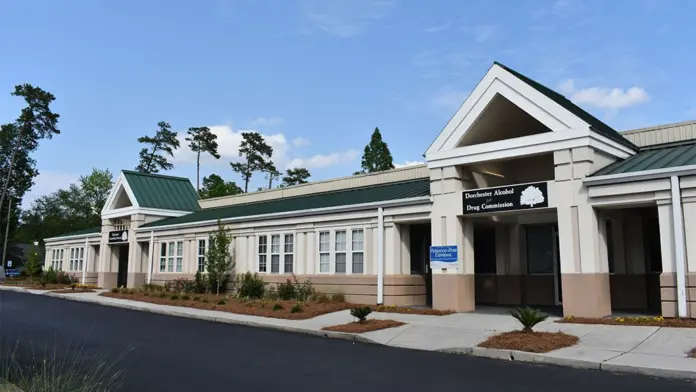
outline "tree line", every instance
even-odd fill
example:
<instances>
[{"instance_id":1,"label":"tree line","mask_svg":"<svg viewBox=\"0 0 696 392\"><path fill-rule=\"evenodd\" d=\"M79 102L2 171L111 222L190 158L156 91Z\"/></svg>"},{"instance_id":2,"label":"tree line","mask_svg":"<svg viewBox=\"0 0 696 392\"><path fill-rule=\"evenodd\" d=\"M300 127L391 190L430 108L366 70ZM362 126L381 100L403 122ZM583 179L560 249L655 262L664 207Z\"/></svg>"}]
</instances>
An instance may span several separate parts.
<instances>
[{"instance_id":1,"label":"tree line","mask_svg":"<svg viewBox=\"0 0 696 392\"><path fill-rule=\"evenodd\" d=\"M114 184L113 172L96 168L65 188L37 198L26 211L21 209L22 199L34 184L34 178L39 175L33 155L42 140L49 139L61 133L58 127L59 114L52 112L51 105L56 99L51 93L29 84L16 85L11 95L24 100L25 105L15 120L0 126L0 212L0 239L3 264L16 250L7 245L11 243L30 243L74 231L99 226L101 222L101 211ZM271 189L275 185L282 187L307 183L311 175L308 169L299 167L287 168L283 174L277 169L273 159L273 149L259 132L241 132L242 140L239 147L239 161L230 162L231 170L240 175L242 182L239 186L233 181L227 181L217 174L211 174L200 179L201 158L205 153L219 160L217 136L207 126L190 127L185 138L189 148L196 156L196 188L201 198L219 197L249 192L250 181L258 175L264 176L269 185L255 190ZM170 159L180 147L179 137L168 122L160 121L154 136L145 135L136 140L144 146L139 153L139 161L135 169L144 173L156 173L172 170L174 166ZM371 173L394 168L392 156L377 127L364 149L360 169L353 174Z\"/></svg>"}]
</instances>

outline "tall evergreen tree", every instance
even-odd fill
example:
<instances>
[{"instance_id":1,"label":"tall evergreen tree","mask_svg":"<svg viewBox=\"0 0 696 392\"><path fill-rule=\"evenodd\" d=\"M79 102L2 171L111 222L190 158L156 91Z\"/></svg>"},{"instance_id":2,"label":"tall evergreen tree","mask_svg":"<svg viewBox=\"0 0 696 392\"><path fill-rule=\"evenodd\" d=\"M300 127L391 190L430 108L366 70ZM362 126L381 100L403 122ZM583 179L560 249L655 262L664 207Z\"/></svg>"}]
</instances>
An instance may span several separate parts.
<instances>
[{"instance_id":1,"label":"tall evergreen tree","mask_svg":"<svg viewBox=\"0 0 696 392\"><path fill-rule=\"evenodd\" d=\"M213 134L209 128L204 126L205 127L192 127L188 129L188 136L185 140L189 142L189 146L193 152L197 154L197 165L196 190L200 192L200 161L201 153L208 153L216 159L220 158L218 151L217 135Z\"/></svg>"},{"instance_id":2,"label":"tall evergreen tree","mask_svg":"<svg viewBox=\"0 0 696 392\"><path fill-rule=\"evenodd\" d=\"M378 172L387 170L394 169L393 158L386 142L383 141L379 128L375 128L370 141L365 147L361 164L362 170L355 173L357 174Z\"/></svg>"},{"instance_id":3,"label":"tall evergreen tree","mask_svg":"<svg viewBox=\"0 0 696 392\"><path fill-rule=\"evenodd\" d=\"M294 168L292 169L287 169L286 174L282 179L283 186L289 186L307 183L307 180L311 175L307 168Z\"/></svg>"},{"instance_id":4,"label":"tall evergreen tree","mask_svg":"<svg viewBox=\"0 0 696 392\"><path fill-rule=\"evenodd\" d=\"M158 129L154 137L145 136L138 138L138 142L150 146L140 150L140 161L135 170L145 173L157 173L161 170L171 170L173 166L164 154L174 157L174 150L179 149L180 143L175 132L171 131L171 127L169 123L162 121L158 123Z\"/></svg>"},{"instance_id":5,"label":"tall evergreen tree","mask_svg":"<svg viewBox=\"0 0 696 392\"><path fill-rule=\"evenodd\" d=\"M277 169L272 161L268 161L270 162L267 162L266 166L263 171L267 173L267 177L269 181L269 184L268 189L272 189L273 183L275 181L279 178L281 174Z\"/></svg>"},{"instance_id":6,"label":"tall evergreen tree","mask_svg":"<svg viewBox=\"0 0 696 392\"><path fill-rule=\"evenodd\" d=\"M231 167L235 172L239 173L244 181L244 193L248 192L248 188L249 182L254 172L259 171L264 171L267 167L267 163L270 159L273 153L273 148L267 144L262 135L257 132L242 132L242 141L239 150L239 156L245 159L243 162L235 162L231 163Z\"/></svg>"},{"instance_id":7,"label":"tall evergreen tree","mask_svg":"<svg viewBox=\"0 0 696 392\"><path fill-rule=\"evenodd\" d=\"M208 176L203 178L202 184L203 184L202 188L199 190L199 194L203 199L233 195L243 193L243 190L234 182L224 181L218 174L211 174Z\"/></svg>"}]
</instances>

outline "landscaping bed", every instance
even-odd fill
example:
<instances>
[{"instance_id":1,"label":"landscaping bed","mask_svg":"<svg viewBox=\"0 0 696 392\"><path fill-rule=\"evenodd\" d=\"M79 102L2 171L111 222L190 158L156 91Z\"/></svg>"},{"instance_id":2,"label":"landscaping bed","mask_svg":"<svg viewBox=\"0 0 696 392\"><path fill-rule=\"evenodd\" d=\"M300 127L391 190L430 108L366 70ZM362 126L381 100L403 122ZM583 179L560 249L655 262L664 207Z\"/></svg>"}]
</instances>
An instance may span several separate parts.
<instances>
[{"instance_id":1,"label":"landscaping bed","mask_svg":"<svg viewBox=\"0 0 696 392\"><path fill-rule=\"evenodd\" d=\"M272 300L268 299L250 300L230 298L224 295L206 294L174 294L167 292L158 293L144 292L119 292L104 292L101 296L166 305L227 312L231 313L273 318L302 320L354 307L356 305L345 303L322 303L310 301L284 300Z\"/></svg>"},{"instance_id":2,"label":"landscaping bed","mask_svg":"<svg viewBox=\"0 0 696 392\"><path fill-rule=\"evenodd\" d=\"M696 328L696 319L672 318L668 318L666 319L660 316L654 317L642 316L644 317L617 317L595 318L587 318L569 316L555 322L559 323L582 324L617 325L640 326L670 327L675 328Z\"/></svg>"},{"instance_id":3,"label":"landscaping bed","mask_svg":"<svg viewBox=\"0 0 696 392\"><path fill-rule=\"evenodd\" d=\"M573 346L579 342L578 337L559 332L535 332L514 331L507 332L492 336L485 341L479 344L478 347L497 349L522 351L536 353L545 353L567 347Z\"/></svg>"},{"instance_id":4,"label":"landscaping bed","mask_svg":"<svg viewBox=\"0 0 696 392\"><path fill-rule=\"evenodd\" d=\"M52 291L52 293L64 294L79 293L85 293L94 292L94 290L86 288L74 288L76 289L68 288Z\"/></svg>"},{"instance_id":5,"label":"landscaping bed","mask_svg":"<svg viewBox=\"0 0 696 392\"><path fill-rule=\"evenodd\" d=\"M322 328L322 330L339 332L354 333L363 333L396 327L407 324L402 322L393 320L381 320L371 319L363 322L354 322L346 324L331 326Z\"/></svg>"},{"instance_id":6,"label":"landscaping bed","mask_svg":"<svg viewBox=\"0 0 696 392\"><path fill-rule=\"evenodd\" d=\"M455 312L451 310L438 310L426 308L418 308L402 307L398 307L394 305L381 305L372 307L375 312L388 313L410 314L419 315L429 315L440 316L454 314Z\"/></svg>"},{"instance_id":7,"label":"landscaping bed","mask_svg":"<svg viewBox=\"0 0 696 392\"><path fill-rule=\"evenodd\" d=\"M9 284L6 282L3 283L3 285L8 286L17 287L34 290L55 290L66 289L66 288L70 289L70 285L60 284L50 284L42 285L38 283L34 283L26 281L21 283L13 282Z\"/></svg>"}]
</instances>

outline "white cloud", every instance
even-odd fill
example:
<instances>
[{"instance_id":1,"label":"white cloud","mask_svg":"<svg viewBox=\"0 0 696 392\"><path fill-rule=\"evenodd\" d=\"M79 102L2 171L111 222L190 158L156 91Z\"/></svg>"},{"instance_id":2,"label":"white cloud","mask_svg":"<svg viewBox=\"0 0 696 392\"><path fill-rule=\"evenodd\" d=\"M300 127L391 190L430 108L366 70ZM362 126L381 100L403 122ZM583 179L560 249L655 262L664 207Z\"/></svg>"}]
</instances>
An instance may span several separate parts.
<instances>
[{"instance_id":1,"label":"white cloud","mask_svg":"<svg viewBox=\"0 0 696 392\"><path fill-rule=\"evenodd\" d=\"M292 160L285 165L286 169L304 167L302 168L313 169L324 168L330 166L347 163L351 162L357 158L359 154L357 150L352 149L344 152L337 152L326 155L320 154L307 158L296 158Z\"/></svg>"},{"instance_id":2,"label":"white cloud","mask_svg":"<svg viewBox=\"0 0 696 392\"><path fill-rule=\"evenodd\" d=\"M359 34L364 28L369 21L379 19L387 15L395 3L393 0L305 0L303 3L303 9L305 17L310 26L331 35L339 37L350 37Z\"/></svg>"},{"instance_id":3,"label":"white cloud","mask_svg":"<svg viewBox=\"0 0 696 392\"><path fill-rule=\"evenodd\" d=\"M420 161L416 160L417 161L411 161L407 160L402 164L398 163L394 163L395 168L407 167L408 166L420 165L425 163L424 161Z\"/></svg>"},{"instance_id":4,"label":"white cloud","mask_svg":"<svg viewBox=\"0 0 696 392\"><path fill-rule=\"evenodd\" d=\"M482 43L487 42L495 38L499 30L499 26L491 24L481 25L475 27L473 32L476 43Z\"/></svg>"},{"instance_id":5,"label":"white cloud","mask_svg":"<svg viewBox=\"0 0 696 392\"><path fill-rule=\"evenodd\" d=\"M424 32L430 33L443 31L448 29L452 26L452 22L448 22L446 23L432 26L424 29Z\"/></svg>"},{"instance_id":6,"label":"white cloud","mask_svg":"<svg viewBox=\"0 0 696 392\"><path fill-rule=\"evenodd\" d=\"M604 109L617 110L640 104L649 101L650 97L646 91L642 88L634 86L627 89L602 87L592 87L581 89L576 89L573 80L566 80L560 84L560 90L569 97L570 100L579 105L586 105Z\"/></svg>"},{"instance_id":7,"label":"white cloud","mask_svg":"<svg viewBox=\"0 0 696 392\"><path fill-rule=\"evenodd\" d=\"M40 174L34 179L34 184L30 190L24 197L22 203L22 207L27 208L31 205L32 202L40 197L54 192L62 188L64 189L69 187L69 185L78 181L80 175L71 173L52 171L45 171L39 170Z\"/></svg>"},{"instance_id":8,"label":"white cloud","mask_svg":"<svg viewBox=\"0 0 696 392\"><path fill-rule=\"evenodd\" d=\"M430 107L434 109L443 109L449 111L456 111L462 104L469 93L465 91L455 89L449 88L443 88L430 98L429 103Z\"/></svg>"},{"instance_id":9,"label":"white cloud","mask_svg":"<svg viewBox=\"0 0 696 392\"><path fill-rule=\"evenodd\" d=\"M301 137L297 137L292 140L292 144L294 147L298 147L298 148L307 146L311 145L311 143L308 139Z\"/></svg>"},{"instance_id":10,"label":"white cloud","mask_svg":"<svg viewBox=\"0 0 696 392\"><path fill-rule=\"evenodd\" d=\"M252 125L257 126L274 126L282 124L284 121L284 119L280 117L259 117L252 121Z\"/></svg>"}]
</instances>

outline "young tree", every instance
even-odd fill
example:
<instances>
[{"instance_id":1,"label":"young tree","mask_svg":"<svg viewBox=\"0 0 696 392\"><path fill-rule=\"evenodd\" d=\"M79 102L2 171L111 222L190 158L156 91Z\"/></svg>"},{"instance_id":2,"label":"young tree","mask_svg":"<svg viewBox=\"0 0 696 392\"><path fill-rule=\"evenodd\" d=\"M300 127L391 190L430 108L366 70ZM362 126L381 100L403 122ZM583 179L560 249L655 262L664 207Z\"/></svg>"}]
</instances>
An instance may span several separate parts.
<instances>
[{"instance_id":1,"label":"young tree","mask_svg":"<svg viewBox=\"0 0 696 392\"><path fill-rule=\"evenodd\" d=\"M184 139L189 142L189 146L193 152L197 154L197 174L196 181L197 179L196 190L200 190L199 182L200 178L200 161L201 153L208 153L216 159L220 158L218 151L217 135L213 134L209 128L204 126L205 127L193 127L188 129L188 136Z\"/></svg>"},{"instance_id":2,"label":"young tree","mask_svg":"<svg viewBox=\"0 0 696 392\"><path fill-rule=\"evenodd\" d=\"M243 190L234 182L225 182L218 174L212 174L203 178L203 185L199 191L199 194L203 199L233 195L243 193Z\"/></svg>"},{"instance_id":3,"label":"young tree","mask_svg":"<svg viewBox=\"0 0 696 392\"><path fill-rule=\"evenodd\" d=\"M285 186L289 186L307 183L307 180L311 175L307 168L294 168L292 169L287 169L286 174L282 179L283 185Z\"/></svg>"},{"instance_id":4,"label":"young tree","mask_svg":"<svg viewBox=\"0 0 696 392\"><path fill-rule=\"evenodd\" d=\"M379 128L375 128L370 141L365 147L361 163L362 171L354 173L356 174L371 173L394 169L393 159L386 142L383 141Z\"/></svg>"},{"instance_id":5,"label":"young tree","mask_svg":"<svg viewBox=\"0 0 696 392\"><path fill-rule=\"evenodd\" d=\"M99 218L99 224L101 217L101 211L103 208L111 190L114 185L113 175L108 169L102 170L95 168L92 171L88 176L81 176L79 179L80 192L84 195L85 202L88 203L93 215Z\"/></svg>"},{"instance_id":6,"label":"young tree","mask_svg":"<svg viewBox=\"0 0 696 392\"><path fill-rule=\"evenodd\" d=\"M267 144L262 135L257 132L242 132L243 139L240 145L239 156L245 159L243 162L234 162L230 165L235 172L239 173L244 181L244 193L248 192L248 184L254 172L259 171L263 171L267 166L267 160L270 160L273 152L273 148Z\"/></svg>"},{"instance_id":7,"label":"young tree","mask_svg":"<svg viewBox=\"0 0 696 392\"><path fill-rule=\"evenodd\" d=\"M52 94L29 84L15 85L15 90L11 95L24 98L26 105L22 110L19 117L14 123L2 126L2 133L8 132L10 134L3 137L13 136L9 142L10 155L3 154L1 162L8 162L4 175L4 181L0 195L0 206L4 205L5 197L9 190L15 167L18 158L30 162L29 153L37 149L40 140L46 138L50 139L53 135L61 133L57 127L59 115L51 111L50 104L56 99ZM19 195L15 193L14 198L21 198L23 193Z\"/></svg>"},{"instance_id":8,"label":"young tree","mask_svg":"<svg viewBox=\"0 0 696 392\"><path fill-rule=\"evenodd\" d=\"M145 173L157 173L161 170L172 170L173 164L169 163L164 153L172 157L175 150L179 148L180 143L177 137L177 133L170 130L171 126L166 122L162 121L158 123L158 129L154 137L145 136L138 138L138 142L150 146L139 151L140 161L135 170Z\"/></svg>"},{"instance_id":9,"label":"young tree","mask_svg":"<svg viewBox=\"0 0 696 392\"><path fill-rule=\"evenodd\" d=\"M30 249L28 258L25 264L25 268L27 273L30 278L34 278L40 275L42 270L42 266L36 246L32 245Z\"/></svg>"},{"instance_id":10,"label":"young tree","mask_svg":"<svg viewBox=\"0 0 696 392\"><path fill-rule=\"evenodd\" d=\"M219 294L221 286L228 280L231 271L235 265L234 257L230 253L229 249L232 242L232 238L220 220L218 218L218 229L209 236L209 246L206 255L205 267L208 274L209 280L215 284L215 293Z\"/></svg>"}]
</instances>

